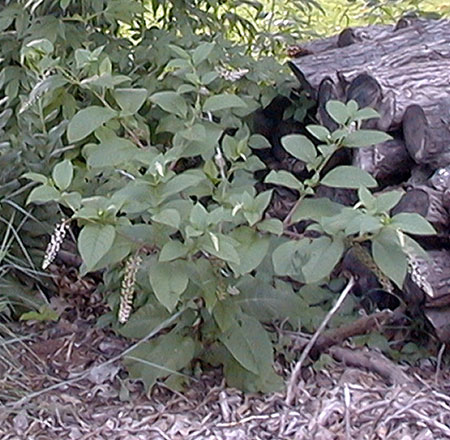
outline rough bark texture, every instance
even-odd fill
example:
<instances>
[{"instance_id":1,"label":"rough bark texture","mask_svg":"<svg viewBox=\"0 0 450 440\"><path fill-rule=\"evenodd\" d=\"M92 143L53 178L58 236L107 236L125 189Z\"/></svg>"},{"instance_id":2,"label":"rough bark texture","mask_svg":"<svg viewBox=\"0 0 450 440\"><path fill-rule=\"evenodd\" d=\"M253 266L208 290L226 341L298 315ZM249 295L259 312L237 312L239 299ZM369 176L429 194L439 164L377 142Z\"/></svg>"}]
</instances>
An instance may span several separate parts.
<instances>
[{"instance_id":1,"label":"rough bark texture","mask_svg":"<svg viewBox=\"0 0 450 440\"><path fill-rule=\"evenodd\" d=\"M399 22L396 26L381 26L346 30L339 36L303 45L310 54L298 58L288 63L301 83L320 104L331 93L341 100L354 99L361 105L371 105L383 115L376 123L377 128L389 131L400 127L406 108L412 104L416 104L424 108L431 107L438 101L450 95L450 22L446 20L435 21L431 20L412 19L408 21ZM322 85L326 80L326 88Z\"/></svg>"}]
</instances>

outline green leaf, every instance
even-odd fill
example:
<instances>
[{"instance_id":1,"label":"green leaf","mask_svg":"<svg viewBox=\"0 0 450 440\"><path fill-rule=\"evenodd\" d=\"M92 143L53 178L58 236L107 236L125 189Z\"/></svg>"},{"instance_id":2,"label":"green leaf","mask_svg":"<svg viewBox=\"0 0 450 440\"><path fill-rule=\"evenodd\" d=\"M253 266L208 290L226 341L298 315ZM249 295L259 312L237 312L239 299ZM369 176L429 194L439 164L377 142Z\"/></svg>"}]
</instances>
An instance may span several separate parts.
<instances>
[{"instance_id":1,"label":"green leaf","mask_svg":"<svg viewBox=\"0 0 450 440\"><path fill-rule=\"evenodd\" d=\"M243 315L230 324L230 329L220 336L220 340L237 361L246 369L257 375L260 373L259 362L261 352L265 352L269 357L269 359L273 358L272 345L268 337L267 333L261 325L256 319L246 315Z\"/></svg>"},{"instance_id":2,"label":"green leaf","mask_svg":"<svg viewBox=\"0 0 450 440\"><path fill-rule=\"evenodd\" d=\"M167 112L177 115L181 117L186 118L188 109L185 99L181 95L173 91L161 91L163 92L158 92L150 96L150 101L157 105Z\"/></svg>"},{"instance_id":3,"label":"green leaf","mask_svg":"<svg viewBox=\"0 0 450 440\"><path fill-rule=\"evenodd\" d=\"M275 287L268 283L262 279L250 276L246 276L240 278L236 286L240 293L233 298L233 303L237 304L246 313L256 318L262 322L268 322L276 319L285 320L287 317L293 321L303 315L305 305L303 300L297 295L293 291L289 284L285 283L281 283Z\"/></svg>"},{"instance_id":4,"label":"green leaf","mask_svg":"<svg viewBox=\"0 0 450 440\"><path fill-rule=\"evenodd\" d=\"M27 172L29 173L25 173L20 177L26 178L35 182L39 182L40 183L45 184L48 182L48 178L45 176L41 174L32 172Z\"/></svg>"},{"instance_id":5,"label":"green leaf","mask_svg":"<svg viewBox=\"0 0 450 440\"><path fill-rule=\"evenodd\" d=\"M380 131L372 130L358 130L351 133L344 138L343 146L355 148L366 147L384 142L392 139L392 137L386 133Z\"/></svg>"},{"instance_id":6,"label":"green leaf","mask_svg":"<svg viewBox=\"0 0 450 440\"><path fill-rule=\"evenodd\" d=\"M86 266L86 270L89 271L94 268L96 264L111 248L115 239L116 231L113 225L89 224L83 227L78 238L78 248L81 256Z\"/></svg>"},{"instance_id":7,"label":"green leaf","mask_svg":"<svg viewBox=\"0 0 450 440\"><path fill-rule=\"evenodd\" d=\"M80 270L80 275L84 276L84 275L90 271L95 271L103 269L106 267L111 267L118 263L123 261L126 257L130 255L131 251L131 244L129 240L121 236L116 233L113 244L106 254L101 257L100 259L93 267L89 268L83 263Z\"/></svg>"},{"instance_id":8,"label":"green leaf","mask_svg":"<svg viewBox=\"0 0 450 440\"><path fill-rule=\"evenodd\" d=\"M135 339L144 337L150 333L151 329L155 328L163 323L167 319L169 318L169 315L165 308L157 304L147 303L132 314L126 324L118 328L118 333L125 337Z\"/></svg>"},{"instance_id":9,"label":"green leaf","mask_svg":"<svg viewBox=\"0 0 450 440\"><path fill-rule=\"evenodd\" d=\"M66 190L70 185L72 181L73 177L73 166L70 160L67 159L55 165L53 169L52 176L53 180L58 188L62 191Z\"/></svg>"},{"instance_id":10,"label":"green leaf","mask_svg":"<svg viewBox=\"0 0 450 440\"><path fill-rule=\"evenodd\" d=\"M197 170L188 170L184 172L176 175L165 184L162 190L162 200L168 197L186 190L191 187L197 185L205 180L205 176L201 171Z\"/></svg>"},{"instance_id":11,"label":"green leaf","mask_svg":"<svg viewBox=\"0 0 450 440\"><path fill-rule=\"evenodd\" d=\"M84 147L83 152L86 156L88 166L94 168L115 167L132 160L139 153L139 149L128 139L118 137L114 134L107 133L109 134L101 140L100 144L89 144Z\"/></svg>"},{"instance_id":12,"label":"green leaf","mask_svg":"<svg viewBox=\"0 0 450 440\"><path fill-rule=\"evenodd\" d=\"M407 271L407 259L403 251L396 232L389 228L385 228L374 238L372 240L372 253L374 261L384 274L392 280L401 289L403 288L403 284Z\"/></svg>"},{"instance_id":13,"label":"green leaf","mask_svg":"<svg viewBox=\"0 0 450 440\"><path fill-rule=\"evenodd\" d=\"M376 199L372 194L365 186L361 186L358 190L358 197L366 209L367 208L368 210L372 210L375 208L376 200Z\"/></svg>"},{"instance_id":14,"label":"green leaf","mask_svg":"<svg viewBox=\"0 0 450 440\"><path fill-rule=\"evenodd\" d=\"M148 393L156 382L157 379L166 377L175 374L189 364L193 358L195 353L195 343L192 338L183 336L174 332L160 336L152 341L142 343L125 356L124 363L132 379L138 379L143 381Z\"/></svg>"},{"instance_id":15,"label":"green leaf","mask_svg":"<svg viewBox=\"0 0 450 440\"><path fill-rule=\"evenodd\" d=\"M184 244L179 241L173 240L169 240L162 248L159 255L159 262L166 262L175 260L179 258L182 258L186 256L188 252L188 248Z\"/></svg>"},{"instance_id":16,"label":"green leaf","mask_svg":"<svg viewBox=\"0 0 450 440\"><path fill-rule=\"evenodd\" d=\"M327 173L321 181L321 184L326 186L338 188L349 188L358 189L361 185L370 188L378 186L377 182L369 173L354 166L338 166Z\"/></svg>"},{"instance_id":17,"label":"green leaf","mask_svg":"<svg viewBox=\"0 0 450 440\"><path fill-rule=\"evenodd\" d=\"M169 44L168 47L178 56L185 59L190 59L190 54L180 47L172 44Z\"/></svg>"},{"instance_id":18,"label":"green leaf","mask_svg":"<svg viewBox=\"0 0 450 440\"><path fill-rule=\"evenodd\" d=\"M250 136L248 143L249 147L253 149L266 149L271 148L271 144L263 135L257 134L253 134L255 135Z\"/></svg>"},{"instance_id":19,"label":"green leaf","mask_svg":"<svg viewBox=\"0 0 450 440\"><path fill-rule=\"evenodd\" d=\"M283 234L284 228L283 223L281 220L273 218L268 218L256 224L257 229L262 232L267 232L275 235L280 236Z\"/></svg>"},{"instance_id":20,"label":"green leaf","mask_svg":"<svg viewBox=\"0 0 450 440\"><path fill-rule=\"evenodd\" d=\"M318 198L316 199L308 198L303 200L295 211L292 217L292 222L295 223L304 220L308 219L316 221L320 221L324 217L330 217L336 215L340 213L342 209L342 205L332 201L327 198Z\"/></svg>"},{"instance_id":21,"label":"green leaf","mask_svg":"<svg viewBox=\"0 0 450 440\"><path fill-rule=\"evenodd\" d=\"M343 103L339 101L331 100L326 103L326 109L329 114L333 120L342 125L344 125L348 120L350 116L347 106Z\"/></svg>"},{"instance_id":22,"label":"green leaf","mask_svg":"<svg viewBox=\"0 0 450 440\"><path fill-rule=\"evenodd\" d=\"M152 220L158 223L164 224L172 227L178 229L180 224L181 219L179 213L176 209L168 208L169 209L165 209L158 213L152 216Z\"/></svg>"},{"instance_id":23,"label":"green leaf","mask_svg":"<svg viewBox=\"0 0 450 440\"><path fill-rule=\"evenodd\" d=\"M301 268L306 282L310 284L318 282L329 276L342 257L345 248L343 239L339 237L334 237L331 239L327 237L321 237L311 241L308 251L308 262Z\"/></svg>"},{"instance_id":24,"label":"green leaf","mask_svg":"<svg viewBox=\"0 0 450 440\"><path fill-rule=\"evenodd\" d=\"M330 132L327 128L320 125L309 125L305 127L314 137L323 142L326 142L329 138L331 133Z\"/></svg>"},{"instance_id":25,"label":"green leaf","mask_svg":"<svg viewBox=\"0 0 450 440\"><path fill-rule=\"evenodd\" d=\"M236 248L238 246L237 242L229 237L219 233L215 234L210 233L205 235L200 243L202 249L207 252L223 260L236 265L240 264L241 260Z\"/></svg>"},{"instance_id":26,"label":"green leaf","mask_svg":"<svg viewBox=\"0 0 450 440\"><path fill-rule=\"evenodd\" d=\"M129 88L118 88L114 90L114 97L116 101L126 115L133 115L138 112L147 99L148 93L146 89L141 88L137 89Z\"/></svg>"},{"instance_id":27,"label":"green leaf","mask_svg":"<svg viewBox=\"0 0 450 440\"><path fill-rule=\"evenodd\" d=\"M150 283L155 294L159 302L170 312L174 310L183 292L186 290L189 280L187 268L183 261L165 262L160 262L154 261L150 266L149 277Z\"/></svg>"},{"instance_id":28,"label":"green leaf","mask_svg":"<svg viewBox=\"0 0 450 440\"><path fill-rule=\"evenodd\" d=\"M278 246L272 253L272 260L275 273L281 276L302 276L301 268L308 262L307 252L309 247L310 241L309 239L302 239L297 241L287 241Z\"/></svg>"},{"instance_id":29,"label":"green leaf","mask_svg":"<svg viewBox=\"0 0 450 440\"><path fill-rule=\"evenodd\" d=\"M208 58L215 46L214 42L208 43L210 42L204 42L197 46L193 53L192 57L193 63L196 67L197 66L202 62Z\"/></svg>"},{"instance_id":30,"label":"green leaf","mask_svg":"<svg viewBox=\"0 0 450 440\"><path fill-rule=\"evenodd\" d=\"M284 186L290 188L295 189L299 191L302 191L304 187L302 183L291 173L287 171L283 170L275 171L277 170L272 170L265 178L264 182L267 183Z\"/></svg>"},{"instance_id":31,"label":"green leaf","mask_svg":"<svg viewBox=\"0 0 450 440\"><path fill-rule=\"evenodd\" d=\"M388 213L391 209L397 205L405 193L402 191L390 191L388 192L377 195L375 203L377 213Z\"/></svg>"},{"instance_id":32,"label":"green leaf","mask_svg":"<svg viewBox=\"0 0 450 440\"><path fill-rule=\"evenodd\" d=\"M70 143L76 142L84 138L94 132L98 128L117 115L115 111L104 107L96 106L91 106L81 110L77 113L75 115L70 122L67 129L67 138Z\"/></svg>"},{"instance_id":33,"label":"green leaf","mask_svg":"<svg viewBox=\"0 0 450 440\"><path fill-rule=\"evenodd\" d=\"M345 229L345 234L348 235L358 234L361 235L368 233L377 233L383 226L380 218L371 216L372 215L366 214L358 213L355 217L347 222Z\"/></svg>"},{"instance_id":34,"label":"green leaf","mask_svg":"<svg viewBox=\"0 0 450 440\"><path fill-rule=\"evenodd\" d=\"M391 226L401 230L406 233L418 235L435 235L436 232L432 225L424 218L420 215L416 213L400 213L392 217Z\"/></svg>"},{"instance_id":35,"label":"green leaf","mask_svg":"<svg viewBox=\"0 0 450 440\"><path fill-rule=\"evenodd\" d=\"M55 201L59 200L60 196L59 191L55 188L46 184L37 187L32 190L29 195L27 199L27 204L32 203L46 203L51 201Z\"/></svg>"},{"instance_id":36,"label":"green leaf","mask_svg":"<svg viewBox=\"0 0 450 440\"><path fill-rule=\"evenodd\" d=\"M317 155L316 149L314 145L307 137L303 135L294 134L285 136L280 140L283 146L291 155L300 160L307 163L312 163L315 159Z\"/></svg>"},{"instance_id":37,"label":"green leaf","mask_svg":"<svg viewBox=\"0 0 450 440\"><path fill-rule=\"evenodd\" d=\"M230 266L236 276L239 276L248 273L257 268L265 257L268 251L271 238L262 236L249 227L241 226L241 227L234 229L231 235L233 239L237 241L240 244L235 248L240 258L240 263L236 264L230 263Z\"/></svg>"},{"instance_id":38,"label":"green leaf","mask_svg":"<svg viewBox=\"0 0 450 440\"><path fill-rule=\"evenodd\" d=\"M371 119L380 117L380 115L377 111L373 109L368 107L369 108L364 108L357 111L356 114L351 118L356 121Z\"/></svg>"},{"instance_id":39,"label":"green leaf","mask_svg":"<svg viewBox=\"0 0 450 440\"><path fill-rule=\"evenodd\" d=\"M246 108L247 104L240 98L238 96L224 93L207 98L203 106L203 111L208 112L214 112L225 109L234 108Z\"/></svg>"},{"instance_id":40,"label":"green leaf","mask_svg":"<svg viewBox=\"0 0 450 440\"><path fill-rule=\"evenodd\" d=\"M20 321L29 321L33 320L42 322L45 321L57 321L60 316L58 312L46 306L42 306L38 311L32 311L24 313L20 316Z\"/></svg>"}]
</instances>

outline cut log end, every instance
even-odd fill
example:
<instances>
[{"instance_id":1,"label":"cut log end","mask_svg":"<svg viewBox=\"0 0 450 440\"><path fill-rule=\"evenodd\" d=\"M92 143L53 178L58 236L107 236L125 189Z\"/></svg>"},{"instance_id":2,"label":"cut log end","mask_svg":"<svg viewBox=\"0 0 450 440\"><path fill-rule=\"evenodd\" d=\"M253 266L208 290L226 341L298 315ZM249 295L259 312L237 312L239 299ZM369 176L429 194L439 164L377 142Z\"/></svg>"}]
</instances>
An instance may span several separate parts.
<instances>
[{"instance_id":1,"label":"cut log end","mask_svg":"<svg viewBox=\"0 0 450 440\"><path fill-rule=\"evenodd\" d=\"M419 164L423 163L426 155L425 146L426 136L425 127L427 126L427 122L424 111L419 105L413 104L406 109L403 119L403 133L406 147L411 157Z\"/></svg>"}]
</instances>

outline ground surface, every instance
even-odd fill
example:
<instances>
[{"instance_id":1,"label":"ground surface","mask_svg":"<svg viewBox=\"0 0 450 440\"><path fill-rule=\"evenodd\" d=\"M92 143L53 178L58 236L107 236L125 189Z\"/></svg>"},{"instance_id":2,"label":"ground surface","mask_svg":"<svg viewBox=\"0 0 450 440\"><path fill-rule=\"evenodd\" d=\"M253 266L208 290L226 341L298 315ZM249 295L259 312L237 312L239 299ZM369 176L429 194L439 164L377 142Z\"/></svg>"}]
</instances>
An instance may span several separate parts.
<instances>
[{"instance_id":1,"label":"ground surface","mask_svg":"<svg viewBox=\"0 0 450 440\"><path fill-rule=\"evenodd\" d=\"M294 406L285 406L284 394L248 395L224 386L219 370L203 373L181 394L159 385L148 398L139 383L124 382L119 361L114 361L129 344L107 331L94 328L88 321L79 319L72 322L66 321L28 328L29 340L13 340L4 346L0 364L0 440L26 439L31 440L72 439L147 440L280 439L403 439L450 439L450 372L444 367L437 369L434 361L423 361L420 367L408 367L404 371L412 381L406 385L389 385L384 378L363 369L349 368L336 364L320 372L305 368Z\"/></svg>"}]
</instances>

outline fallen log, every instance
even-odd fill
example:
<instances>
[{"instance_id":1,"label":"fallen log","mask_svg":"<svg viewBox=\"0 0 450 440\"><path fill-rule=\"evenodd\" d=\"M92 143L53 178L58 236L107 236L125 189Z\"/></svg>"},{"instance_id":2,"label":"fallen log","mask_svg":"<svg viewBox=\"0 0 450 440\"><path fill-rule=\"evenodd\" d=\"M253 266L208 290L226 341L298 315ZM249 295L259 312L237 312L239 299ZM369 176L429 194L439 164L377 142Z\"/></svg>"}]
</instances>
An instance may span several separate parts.
<instances>
[{"instance_id":1,"label":"fallen log","mask_svg":"<svg viewBox=\"0 0 450 440\"><path fill-rule=\"evenodd\" d=\"M362 28L352 30L353 37L341 37L341 48L338 44L339 36L320 43L315 42L304 45L307 54L289 62L290 67L302 85L318 103L327 99L320 96L325 90L320 87L323 81L327 81L327 96L331 83L334 96L343 101L354 99L361 105L369 104L379 111L382 116L376 123L377 128L383 130L392 130L400 127L405 109L413 103L426 108L436 103L438 99L450 95L450 22L446 20L430 20L414 19L405 27L392 26L376 27L370 29Z\"/></svg>"}]
</instances>

